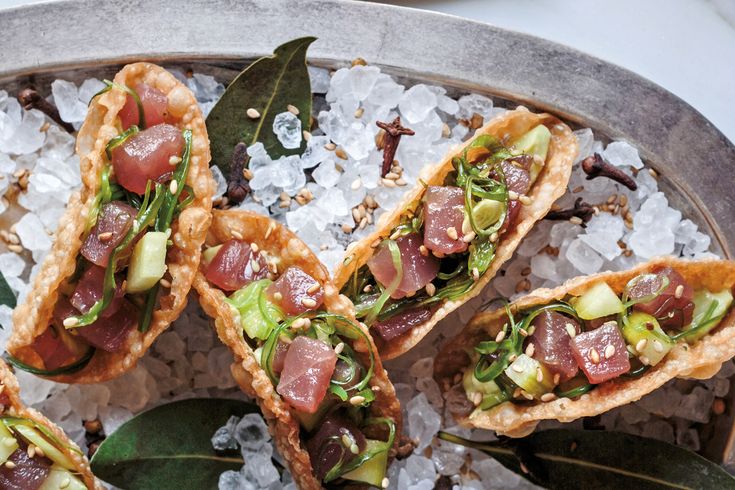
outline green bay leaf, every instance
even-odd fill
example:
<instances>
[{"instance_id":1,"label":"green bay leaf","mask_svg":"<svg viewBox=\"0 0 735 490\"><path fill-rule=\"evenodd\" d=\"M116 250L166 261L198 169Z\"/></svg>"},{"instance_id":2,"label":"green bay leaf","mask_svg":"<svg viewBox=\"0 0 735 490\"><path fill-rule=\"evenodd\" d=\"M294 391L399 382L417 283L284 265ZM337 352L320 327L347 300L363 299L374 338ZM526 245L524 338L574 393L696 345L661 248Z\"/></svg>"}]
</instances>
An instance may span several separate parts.
<instances>
[{"instance_id":1,"label":"green bay leaf","mask_svg":"<svg viewBox=\"0 0 735 490\"><path fill-rule=\"evenodd\" d=\"M593 488L598 489L701 489L706 488L735 489L735 479L720 466L691 451L657 440L618 432L606 431L554 429L533 433L525 438L488 442L474 442L441 431L438 438L483 451L506 467L542 487L552 489Z\"/></svg>"},{"instance_id":2,"label":"green bay leaf","mask_svg":"<svg viewBox=\"0 0 735 490\"><path fill-rule=\"evenodd\" d=\"M5 305L11 308L15 308L17 301L15 294L12 291L2 273L0 271L0 305Z\"/></svg>"},{"instance_id":3,"label":"green bay leaf","mask_svg":"<svg viewBox=\"0 0 735 490\"><path fill-rule=\"evenodd\" d=\"M239 451L215 452L212 446L211 439L217 429L225 425L229 418L259 411L256 405L239 400L227 399L189 399L163 405L137 415L104 440L91 459L92 470L97 477L122 489L157 490L194 488L199 489L216 489L220 473L229 470L238 470L244 465Z\"/></svg>"},{"instance_id":4,"label":"green bay leaf","mask_svg":"<svg viewBox=\"0 0 735 490\"><path fill-rule=\"evenodd\" d=\"M317 38L311 37L303 37L288 42L276 48L273 55L261 58L252 63L234 79L207 117L206 121L212 157L212 164L218 166L224 175L229 179L232 155L235 145L242 142L249 146L260 141L271 158L275 159L285 155L301 153L305 147L305 140L297 149L284 149L273 132L273 122L276 115L286 111L289 104L299 109L298 117L301 122L302 130L309 130L312 101L311 87L306 62L306 52L309 46ZM254 119L246 114L251 107L260 113L260 118Z\"/></svg>"}]
</instances>

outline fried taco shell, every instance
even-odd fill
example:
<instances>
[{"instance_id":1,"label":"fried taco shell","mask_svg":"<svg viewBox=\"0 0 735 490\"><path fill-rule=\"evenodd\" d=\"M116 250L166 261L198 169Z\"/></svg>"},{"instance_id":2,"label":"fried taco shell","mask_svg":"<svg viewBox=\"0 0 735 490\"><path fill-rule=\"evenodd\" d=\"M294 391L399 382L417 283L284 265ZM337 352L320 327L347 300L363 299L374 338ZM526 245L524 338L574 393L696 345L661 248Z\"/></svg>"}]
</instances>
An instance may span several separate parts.
<instances>
[{"instance_id":1,"label":"fried taco shell","mask_svg":"<svg viewBox=\"0 0 735 490\"><path fill-rule=\"evenodd\" d=\"M87 116L78 133L76 151L80 159L82 188L73 194L59 223L53 245L34 281L32 289L13 313L13 332L8 344L8 352L24 364L42 368L43 360L32 347L34 340L49 328L54 308L60 296L59 290L74 273L87 224L101 186L101 177L106 164L105 150L109 142L121 133L119 115L126 102L126 92L118 87L133 87L142 82L166 95L169 114L176 118L175 127L192 131L191 157L186 186L191 201L173 221L170 239L173 243L167 250L166 263L171 286L161 289L157 307L153 312L149 329L143 333L134 328L125 340L123 348L114 353L98 349L84 368L74 373L52 376L53 380L69 383L94 383L114 378L133 367L154 341L179 315L183 309L199 263L201 246L210 222L214 181L209 168L210 155L208 138L204 118L191 91L166 70L152 63L134 63L124 67L114 78L115 87L91 100Z\"/></svg>"},{"instance_id":2,"label":"fried taco shell","mask_svg":"<svg viewBox=\"0 0 735 490\"><path fill-rule=\"evenodd\" d=\"M468 417L460 417L459 422L466 426L494 430L501 434L513 437L522 437L530 433L541 420L555 419L561 422L570 422L582 417L598 415L614 408L636 401L674 378L708 379L718 372L723 362L735 357L735 309L731 308L715 329L692 345L680 342L671 349L663 360L638 377L619 377L597 385L593 390L575 399L561 398L545 402L517 403L505 402L488 410L477 411ZM614 292L620 294L630 280L642 274L667 267L674 268L693 289L704 288L713 291L735 288L735 262L722 260L690 261L662 256L623 272L606 272L586 277L577 277L554 289L540 288L510 304L512 314L561 300L569 295L578 296L602 281L610 286ZM436 357L434 375L444 392L455 384L457 375L462 373L470 364L469 351L481 341L495 338L507 319L506 309L478 313L459 335L447 343Z\"/></svg>"},{"instance_id":3,"label":"fried taco shell","mask_svg":"<svg viewBox=\"0 0 735 490\"><path fill-rule=\"evenodd\" d=\"M351 278L376 252L376 245L390 236L393 230L398 226L408 210L413 210L423 199L428 186L442 186L448 174L454 170L452 161L455 156L459 155L482 135L489 135L504 143L515 140L540 124L546 126L551 134L545 165L527 194L531 202L521 206L513 229L501 236L495 252L495 256L489 267L468 291L458 298L441 302L428 319L405 333L387 342L378 342L382 359L392 359L408 351L430 332L436 323L469 300L479 294L506 261L511 258L518 245L536 223L546 215L555 201L564 194L578 148L576 139L569 127L552 115L531 113L523 106L494 118L476 132L474 137L457 149L451 151L441 163L423 168L418 185L406 194L393 211L382 215L374 232L360 241L348 247L346 258L334 274L334 283L341 290Z\"/></svg>"},{"instance_id":4,"label":"fried taco shell","mask_svg":"<svg viewBox=\"0 0 735 490\"><path fill-rule=\"evenodd\" d=\"M321 482L315 477L309 455L301 439L299 422L288 405L276 391L271 380L258 361L251 346L245 341L239 315L226 302L225 293L208 282L204 274L204 263L194 279L194 287L198 294L202 307L213 319L218 336L233 352L235 361L231 368L233 375L244 392L256 399L261 408L280 453L284 457L299 488L313 489L322 488ZM354 320L351 301L339 294L339 290L331 282L328 272L311 250L293 233L280 224L267 217L246 211L228 211L214 210L212 224L206 242L207 246L216 246L233 238L257 245L258 249L275 258L279 273L291 266L297 266L318 281L324 289L324 301L322 309ZM397 433L400 433L401 415L400 406L393 387L377 355L370 385L375 393L375 401L370 405L371 416L392 418L395 422ZM370 347L358 340L351 346L360 357L366 357L369 348L377 352L366 329L355 321L370 340Z\"/></svg>"},{"instance_id":5,"label":"fried taco shell","mask_svg":"<svg viewBox=\"0 0 735 490\"><path fill-rule=\"evenodd\" d=\"M55 439L54 447L60 451L72 464L73 468L69 469L84 483L88 489L97 489L101 490L104 488L91 472L89 462L77 445L67 437L61 429L36 410L24 406L20 398L18 381L5 363L0 360L0 418L7 417L25 420L47 432L46 437L49 441Z\"/></svg>"}]
</instances>

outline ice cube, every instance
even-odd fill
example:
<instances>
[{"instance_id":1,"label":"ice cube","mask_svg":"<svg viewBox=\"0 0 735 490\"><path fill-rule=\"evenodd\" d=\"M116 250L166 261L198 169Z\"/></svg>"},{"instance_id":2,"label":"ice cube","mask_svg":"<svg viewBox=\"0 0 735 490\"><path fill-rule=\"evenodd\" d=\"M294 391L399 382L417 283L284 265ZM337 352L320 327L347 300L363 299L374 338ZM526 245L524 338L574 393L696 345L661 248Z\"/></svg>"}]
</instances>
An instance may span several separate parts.
<instances>
[{"instance_id":1,"label":"ice cube","mask_svg":"<svg viewBox=\"0 0 735 490\"><path fill-rule=\"evenodd\" d=\"M579 162L592 154L592 147L594 140L594 136L591 129L586 128L574 131L575 138L576 137L579 149L575 163Z\"/></svg>"},{"instance_id":2,"label":"ice cube","mask_svg":"<svg viewBox=\"0 0 735 490\"><path fill-rule=\"evenodd\" d=\"M416 454L413 454L406 459L405 465L405 469L409 477L414 482L418 482L427 479L433 481L436 475L436 471L432 460Z\"/></svg>"},{"instance_id":3,"label":"ice cube","mask_svg":"<svg viewBox=\"0 0 735 490\"><path fill-rule=\"evenodd\" d=\"M10 277L17 277L21 275L25 268L26 264L24 260L21 257L14 253L5 253L0 255L0 270L6 279Z\"/></svg>"},{"instance_id":4,"label":"ice cube","mask_svg":"<svg viewBox=\"0 0 735 490\"><path fill-rule=\"evenodd\" d=\"M289 149L295 149L300 147L302 139L301 122L297 116L290 112L286 111L278 114L275 116L273 124L273 131L284 148Z\"/></svg>"},{"instance_id":5,"label":"ice cube","mask_svg":"<svg viewBox=\"0 0 735 490\"><path fill-rule=\"evenodd\" d=\"M627 166L631 166L637 169L641 169L644 165L638 154L638 150L625 141L616 141L607 145L601 156L611 164L620 167Z\"/></svg>"},{"instance_id":6,"label":"ice cube","mask_svg":"<svg viewBox=\"0 0 735 490\"><path fill-rule=\"evenodd\" d=\"M538 277L554 281L558 280L558 274L556 268L556 261L547 254L537 254L531 258L530 264L533 274Z\"/></svg>"},{"instance_id":7,"label":"ice cube","mask_svg":"<svg viewBox=\"0 0 735 490\"><path fill-rule=\"evenodd\" d=\"M312 93L324 94L329 90L330 81L329 70L320 67L308 66L308 70L311 86Z\"/></svg>"},{"instance_id":8,"label":"ice cube","mask_svg":"<svg viewBox=\"0 0 735 490\"><path fill-rule=\"evenodd\" d=\"M325 160L312 172L312 176L315 182L325 188L330 188L335 186L339 180L341 173L336 168L336 164L332 158Z\"/></svg>"},{"instance_id":9,"label":"ice cube","mask_svg":"<svg viewBox=\"0 0 735 490\"><path fill-rule=\"evenodd\" d=\"M58 109L60 117L63 121L72 123L84 121L87 111L87 102L83 102L79 97L79 92L75 84L71 82L63 80L55 80L51 85L51 90L55 104Z\"/></svg>"},{"instance_id":10,"label":"ice cube","mask_svg":"<svg viewBox=\"0 0 735 490\"><path fill-rule=\"evenodd\" d=\"M370 93L365 100L366 102L379 107L392 108L397 106L404 92L405 88L397 83L389 76L384 74L380 74L377 79Z\"/></svg>"},{"instance_id":11,"label":"ice cube","mask_svg":"<svg viewBox=\"0 0 735 490\"><path fill-rule=\"evenodd\" d=\"M88 105L91 101L94 95L95 95L105 88L106 86L103 82L97 79L91 78L85 80L80 86L78 92L78 99L83 103Z\"/></svg>"},{"instance_id":12,"label":"ice cube","mask_svg":"<svg viewBox=\"0 0 735 490\"><path fill-rule=\"evenodd\" d=\"M594 217L588 222L585 234L578 237L584 242L601 255L608 260L612 260L616 257L621 254L622 250L617 243L623 235L624 231L624 224L623 219L619 216L606 213L601 213Z\"/></svg>"},{"instance_id":13,"label":"ice cube","mask_svg":"<svg viewBox=\"0 0 735 490\"><path fill-rule=\"evenodd\" d=\"M358 100L362 101L369 95L379 77L380 71L376 66L369 66L356 65L350 69L349 74L350 85L352 89L351 94Z\"/></svg>"},{"instance_id":14,"label":"ice cube","mask_svg":"<svg viewBox=\"0 0 735 490\"><path fill-rule=\"evenodd\" d=\"M248 451L254 453L259 451L269 444L271 438L266 425L261 415L256 413L253 413L244 415L235 428L234 437L244 451Z\"/></svg>"},{"instance_id":15,"label":"ice cube","mask_svg":"<svg viewBox=\"0 0 735 490\"><path fill-rule=\"evenodd\" d=\"M215 182L216 186L215 192L212 199L217 199L223 196L227 190L227 180L218 166L211 166L210 169Z\"/></svg>"},{"instance_id":16,"label":"ice cube","mask_svg":"<svg viewBox=\"0 0 735 490\"><path fill-rule=\"evenodd\" d=\"M471 94L460 97L458 101L459 110L457 114L456 113L457 118L471 119L475 113L480 115L487 121L492 117L493 101L487 97L477 94Z\"/></svg>"},{"instance_id":17,"label":"ice cube","mask_svg":"<svg viewBox=\"0 0 735 490\"><path fill-rule=\"evenodd\" d=\"M603 263L602 259L592 248L579 238L576 238L570 244L565 255L568 261L579 271L587 275L592 274L600 270Z\"/></svg>"},{"instance_id":18,"label":"ice cube","mask_svg":"<svg viewBox=\"0 0 735 490\"><path fill-rule=\"evenodd\" d=\"M433 438L440 428L441 424L441 417L432 407L424 393L420 393L409 402L406 408L408 415L408 436L417 441L416 451L421 451L430 445Z\"/></svg>"},{"instance_id":19,"label":"ice cube","mask_svg":"<svg viewBox=\"0 0 735 490\"><path fill-rule=\"evenodd\" d=\"M437 101L436 95L423 84L418 84L407 90L403 95L399 103L401 115L405 118L408 123L416 123L425 119L428 114L436 107Z\"/></svg>"},{"instance_id":20,"label":"ice cube","mask_svg":"<svg viewBox=\"0 0 735 490\"><path fill-rule=\"evenodd\" d=\"M330 138L327 136L312 136L308 143L304 152L301 156L301 164L304 169L312 168L329 157L333 155L333 153L324 147L330 142Z\"/></svg>"}]
</instances>

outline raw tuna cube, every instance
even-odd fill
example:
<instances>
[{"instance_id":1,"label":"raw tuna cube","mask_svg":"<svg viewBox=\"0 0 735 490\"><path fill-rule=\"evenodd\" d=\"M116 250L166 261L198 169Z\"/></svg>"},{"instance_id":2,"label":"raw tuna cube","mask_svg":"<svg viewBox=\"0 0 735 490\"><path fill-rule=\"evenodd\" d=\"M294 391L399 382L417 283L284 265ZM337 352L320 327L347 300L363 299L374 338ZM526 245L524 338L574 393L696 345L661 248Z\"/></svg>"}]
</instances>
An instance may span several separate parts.
<instances>
[{"instance_id":1,"label":"raw tuna cube","mask_svg":"<svg viewBox=\"0 0 735 490\"><path fill-rule=\"evenodd\" d=\"M694 304L692 300L694 293L693 288L687 284L682 276L670 267L666 267L652 274L641 275L634 286L630 288L629 295L631 299L642 298L653 294L663 286L665 278L668 278L669 284L657 297L648 302L635 304L633 309L649 314L657 318L661 327L665 329L680 329L691 323L694 309Z\"/></svg>"},{"instance_id":2,"label":"raw tuna cube","mask_svg":"<svg viewBox=\"0 0 735 490\"><path fill-rule=\"evenodd\" d=\"M261 253L252 254L248 243L232 239L222 245L222 246L207 267L205 275L207 280L224 291L235 291L254 281L266 278L268 274L267 264Z\"/></svg>"},{"instance_id":3,"label":"raw tuna cube","mask_svg":"<svg viewBox=\"0 0 735 490\"><path fill-rule=\"evenodd\" d=\"M574 358L570 345L571 333L575 336L581 332L578 322L555 311L545 310L533 320L534 333L527 340L527 346L533 344L533 358L539 361L554 373L559 373L561 381L565 381L575 376L578 371L578 365Z\"/></svg>"},{"instance_id":4,"label":"raw tuna cube","mask_svg":"<svg viewBox=\"0 0 735 490\"><path fill-rule=\"evenodd\" d=\"M102 299L104 283L105 269L93 265L88 268L78 282L74 292L70 298L70 304L82 313L88 312L96 302ZM122 304L124 293L122 286L123 280L116 277L116 287L113 299L107 308L99 315L103 318L108 318L116 313Z\"/></svg>"},{"instance_id":5,"label":"raw tuna cube","mask_svg":"<svg viewBox=\"0 0 735 490\"><path fill-rule=\"evenodd\" d=\"M115 177L118 183L128 190L140 195L144 194L148 180L159 182L165 181L172 174L175 167L170 162L171 157L181 157L184 149L184 140L181 130L169 124L160 124L144 130L133 136L112 151L112 163Z\"/></svg>"},{"instance_id":6,"label":"raw tuna cube","mask_svg":"<svg viewBox=\"0 0 735 490\"><path fill-rule=\"evenodd\" d=\"M429 308L424 307L411 309L397 314L381 322L376 323L372 326L372 330L376 332L384 341L389 341L407 332L416 326L421 324L429 320L434 312Z\"/></svg>"},{"instance_id":7,"label":"raw tuna cube","mask_svg":"<svg viewBox=\"0 0 735 490\"><path fill-rule=\"evenodd\" d=\"M424 287L435 278L439 270L439 260L430 254L423 255L420 250L423 241L418 234L413 233L398 238L396 242L400 251L401 262L403 275L400 284L391 297L395 299L399 299ZM383 242L379 247L375 254L368 262L368 267L375 278L383 287L388 287L396 276L397 272L394 266L391 253L387 243Z\"/></svg>"},{"instance_id":8,"label":"raw tuna cube","mask_svg":"<svg viewBox=\"0 0 735 490\"><path fill-rule=\"evenodd\" d=\"M276 344L276 348L273 356L272 365L272 369L274 373L279 374L282 372L285 360L290 344L283 342L279 339Z\"/></svg>"},{"instance_id":9,"label":"raw tuna cube","mask_svg":"<svg viewBox=\"0 0 735 490\"><path fill-rule=\"evenodd\" d=\"M318 309L323 303L324 290L318 281L298 267L294 266L287 268L276 281L268 287L267 292L269 298L283 310L287 315L298 315L305 312Z\"/></svg>"},{"instance_id":10,"label":"raw tuna cube","mask_svg":"<svg viewBox=\"0 0 735 490\"><path fill-rule=\"evenodd\" d=\"M168 97L162 92L146 84L138 83L134 88L143 106L145 126L147 128L166 122L169 118L168 109ZM125 104L118 114L120 118L123 129L128 129L131 125L136 125L140 126L138 106L134 99L131 95L127 95Z\"/></svg>"},{"instance_id":11,"label":"raw tuna cube","mask_svg":"<svg viewBox=\"0 0 735 490\"><path fill-rule=\"evenodd\" d=\"M101 267L107 267L111 253L123 240L132 226L137 212L134 208L125 203L118 201L112 201L102 206L96 223L82 245L81 254L92 263Z\"/></svg>"},{"instance_id":12,"label":"raw tuna cube","mask_svg":"<svg viewBox=\"0 0 735 490\"><path fill-rule=\"evenodd\" d=\"M366 448L366 439L364 435L350 419L338 413L332 413L323 420L316 433L308 440L306 445L309 453L312 466L318 479L322 480L328 472L342 460L345 465ZM345 446L345 440L357 446L357 454L353 453L350 448Z\"/></svg>"},{"instance_id":13,"label":"raw tuna cube","mask_svg":"<svg viewBox=\"0 0 735 490\"><path fill-rule=\"evenodd\" d=\"M35 338L31 347L36 352L37 352L43 361L46 369L54 369L71 363L79 357L86 349L85 345L67 332L63 326L63 320L69 317L78 315L79 313L69 302L66 297L60 296L54 309L53 318L54 325L50 325L43 333Z\"/></svg>"},{"instance_id":14,"label":"raw tuna cube","mask_svg":"<svg viewBox=\"0 0 735 490\"><path fill-rule=\"evenodd\" d=\"M117 352L123 347L130 331L137 327L139 313L137 308L127 299L123 299L120 307L114 315L107 317L102 317L92 324L84 327L79 327L76 329L80 336L85 339L88 343L96 347L109 352Z\"/></svg>"},{"instance_id":15,"label":"raw tuna cube","mask_svg":"<svg viewBox=\"0 0 735 490\"><path fill-rule=\"evenodd\" d=\"M8 457L8 461L14 463L13 468L10 468L5 464L0 465L0 488L8 490L35 490L39 489L48 476L50 472L52 461L45 457L37 456L32 458L28 456L26 443L22 443L19 448Z\"/></svg>"},{"instance_id":16,"label":"raw tuna cube","mask_svg":"<svg viewBox=\"0 0 735 490\"><path fill-rule=\"evenodd\" d=\"M616 323L610 322L595 330L582 333L571 340L571 346L574 357L577 363L584 372L590 383L597 384L613 379L630 370L630 364L625 343Z\"/></svg>"},{"instance_id":17,"label":"raw tuna cube","mask_svg":"<svg viewBox=\"0 0 735 490\"><path fill-rule=\"evenodd\" d=\"M530 176L529 169L533 161L533 157L525 154L520 156L504 160L501 164L508 190L513 191L520 195L526 194L530 188Z\"/></svg>"},{"instance_id":18,"label":"raw tuna cube","mask_svg":"<svg viewBox=\"0 0 735 490\"><path fill-rule=\"evenodd\" d=\"M463 240L462 225L465 217L464 192L461 188L450 186L430 186L427 190L424 199L424 245L430 250L446 254L462 252L468 248L468 244ZM451 237L448 231L451 227L454 231Z\"/></svg>"},{"instance_id":19,"label":"raw tuna cube","mask_svg":"<svg viewBox=\"0 0 735 490\"><path fill-rule=\"evenodd\" d=\"M337 361L337 357L333 349L322 341L304 336L298 336L291 344L287 352L277 391L284 399L296 409L308 413L315 413L326 394Z\"/></svg>"}]
</instances>

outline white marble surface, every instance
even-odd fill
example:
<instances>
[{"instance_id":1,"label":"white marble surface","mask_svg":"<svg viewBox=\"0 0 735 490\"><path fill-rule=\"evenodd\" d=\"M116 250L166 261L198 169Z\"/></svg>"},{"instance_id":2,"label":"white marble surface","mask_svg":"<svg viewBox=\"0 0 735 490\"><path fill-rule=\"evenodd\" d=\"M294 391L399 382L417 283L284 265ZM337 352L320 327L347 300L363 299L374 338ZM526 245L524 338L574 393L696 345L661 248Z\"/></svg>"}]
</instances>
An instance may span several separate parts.
<instances>
[{"instance_id":1,"label":"white marble surface","mask_svg":"<svg viewBox=\"0 0 735 490\"><path fill-rule=\"evenodd\" d=\"M731 141L735 141L735 118L732 114L735 108L735 0L598 0L594 2L581 0L393 0L384 2L448 13L535 35L568 45L629 69L657 83L681 97L701 112L726 134ZM30 3L37 3L42 0L0 0L0 9Z\"/></svg>"}]
</instances>

